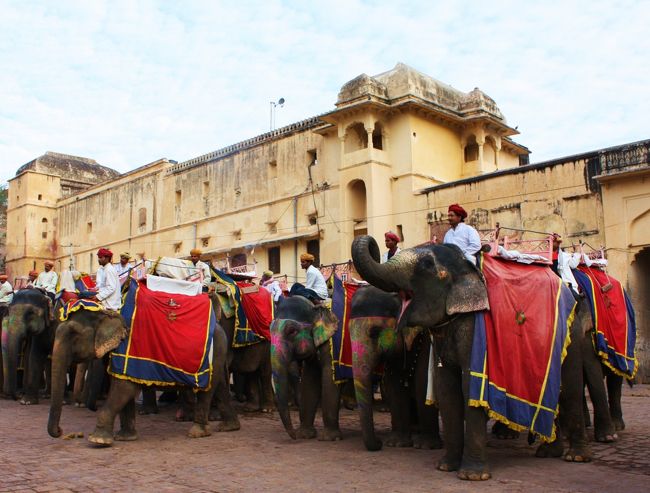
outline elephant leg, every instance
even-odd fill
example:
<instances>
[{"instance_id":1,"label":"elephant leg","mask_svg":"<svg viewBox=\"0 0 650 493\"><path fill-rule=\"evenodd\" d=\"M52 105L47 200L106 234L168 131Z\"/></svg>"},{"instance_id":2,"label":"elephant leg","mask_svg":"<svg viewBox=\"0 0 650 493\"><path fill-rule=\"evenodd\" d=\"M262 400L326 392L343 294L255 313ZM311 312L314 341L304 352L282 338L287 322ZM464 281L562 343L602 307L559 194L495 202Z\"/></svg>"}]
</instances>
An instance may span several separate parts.
<instances>
[{"instance_id":1,"label":"elephant leg","mask_svg":"<svg viewBox=\"0 0 650 493\"><path fill-rule=\"evenodd\" d=\"M142 408L137 413L141 415L156 414L159 412L156 400L156 391L151 387L142 387Z\"/></svg>"},{"instance_id":2,"label":"elephant leg","mask_svg":"<svg viewBox=\"0 0 650 493\"><path fill-rule=\"evenodd\" d=\"M233 390L235 395L235 399L239 402L246 402L246 375L238 371L232 371L233 386Z\"/></svg>"},{"instance_id":3,"label":"elephant leg","mask_svg":"<svg viewBox=\"0 0 650 493\"><path fill-rule=\"evenodd\" d=\"M443 427L443 438L445 445L446 452L436 467L442 471L454 471L460 469L463 453L465 421L465 405L462 390L462 384L459 371L442 365L442 367L437 368L435 380L436 384L436 393L439 397L439 406Z\"/></svg>"},{"instance_id":4,"label":"elephant leg","mask_svg":"<svg viewBox=\"0 0 650 493\"><path fill-rule=\"evenodd\" d=\"M625 424L623 418L621 403L622 388L623 382L623 377L612 372L611 370L607 369L606 374L609 410L615 429L618 431L625 429Z\"/></svg>"},{"instance_id":5,"label":"elephant leg","mask_svg":"<svg viewBox=\"0 0 650 493\"><path fill-rule=\"evenodd\" d=\"M296 438L309 439L316 437L316 431L314 425L315 417L318 405L321 395L321 371L316 361L304 361L303 370L299 393L300 395L299 407L300 425L296 432Z\"/></svg>"},{"instance_id":6,"label":"elephant leg","mask_svg":"<svg viewBox=\"0 0 650 493\"><path fill-rule=\"evenodd\" d=\"M587 428L592 427L590 410L589 410L587 402L586 395L583 395L583 416L585 424L585 428Z\"/></svg>"},{"instance_id":7,"label":"elephant leg","mask_svg":"<svg viewBox=\"0 0 650 493\"><path fill-rule=\"evenodd\" d=\"M194 393L191 389L187 388L185 389L181 389L178 394L178 398L179 404L175 416L175 421L184 422L194 421L194 418L196 410L196 399Z\"/></svg>"},{"instance_id":8,"label":"elephant leg","mask_svg":"<svg viewBox=\"0 0 650 493\"><path fill-rule=\"evenodd\" d=\"M86 380L85 404L88 409L92 411L97 411L97 401L99 398L106 374L106 368L103 359L99 359L95 359L90 362L87 381Z\"/></svg>"},{"instance_id":9,"label":"elephant leg","mask_svg":"<svg viewBox=\"0 0 650 493\"><path fill-rule=\"evenodd\" d=\"M592 342L590 337L584 337L581 342L582 346L583 372L584 378L594 410L594 435L596 441L608 443L616 440L616 436L614 427L610 414L602 369L602 365L595 353Z\"/></svg>"},{"instance_id":10,"label":"elephant leg","mask_svg":"<svg viewBox=\"0 0 650 493\"><path fill-rule=\"evenodd\" d=\"M414 437L414 447L420 449L438 449L442 448L442 440L440 436L438 413L438 407L432 404L427 405L426 401L427 397L427 388L429 377L429 348L430 342L425 339L426 343L420 352L420 356L417 361L414 379L415 394L418 422L418 428L419 434Z\"/></svg>"},{"instance_id":11,"label":"elephant leg","mask_svg":"<svg viewBox=\"0 0 650 493\"><path fill-rule=\"evenodd\" d=\"M210 429L209 420L209 412L214 390L212 388L211 390L198 392L196 396L196 404L194 414L194 421L192 426L188 432L188 436L191 438L198 438L210 436L212 434Z\"/></svg>"},{"instance_id":12,"label":"elephant leg","mask_svg":"<svg viewBox=\"0 0 650 493\"><path fill-rule=\"evenodd\" d=\"M89 435L88 439L91 443L102 446L110 446L113 442L113 429L116 416L127 406L131 400L134 400L140 389L138 385L132 382L125 380L113 378L111 383L111 387L106 401L103 407L98 411L97 416L96 428L93 433Z\"/></svg>"},{"instance_id":13,"label":"elephant leg","mask_svg":"<svg viewBox=\"0 0 650 493\"><path fill-rule=\"evenodd\" d=\"M259 372L255 371L253 372L244 374L246 390L247 402L244 406L244 412L256 412L260 411L261 407Z\"/></svg>"},{"instance_id":14,"label":"elephant leg","mask_svg":"<svg viewBox=\"0 0 650 493\"><path fill-rule=\"evenodd\" d=\"M221 357L224 364L219 368L215 369L213 376L213 383L215 386L214 394L216 395L218 411L222 420L218 425L216 431L235 431L240 429L240 423L237 415L231 403L231 399L228 378L229 373L225 363L225 354ZM218 356L216 353L215 358L218 362Z\"/></svg>"},{"instance_id":15,"label":"elephant leg","mask_svg":"<svg viewBox=\"0 0 650 493\"><path fill-rule=\"evenodd\" d=\"M584 396L582 349L581 344L571 343L567 349L567 355L562 365L561 376L560 410L563 427L569 441L569 448L564 457L566 461L581 462L590 462L592 454L587 441L583 415L583 394ZM571 334L571 341L579 341L585 336L572 327ZM558 428L556 441L561 441L561 433Z\"/></svg>"},{"instance_id":16,"label":"elephant leg","mask_svg":"<svg viewBox=\"0 0 650 493\"><path fill-rule=\"evenodd\" d=\"M88 367L88 362L81 362L76 365L74 381L73 392L73 401L76 406L80 407L84 405L85 401L83 397L83 392L85 385L86 371Z\"/></svg>"},{"instance_id":17,"label":"elephant leg","mask_svg":"<svg viewBox=\"0 0 650 493\"><path fill-rule=\"evenodd\" d=\"M410 393L408 388L404 384L405 372L403 369L403 361L399 359L386 364L384 379L389 396L391 419L391 432L388 438L384 441L387 446L394 447L409 447L413 446L413 442L411 438L410 421Z\"/></svg>"},{"instance_id":18,"label":"elephant leg","mask_svg":"<svg viewBox=\"0 0 650 493\"><path fill-rule=\"evenodd\" d=\"M463 404L465 412L465 431L462 460L458 475L460 479L476 481L481 480L488 480L491 476L487 462L487 414L483 408L468 405L469 385L469 372L464 372L461 378L463 393Z\"/></svg>"},{"instance_id":19,"label":"elephant leg","mask_svg":"<svg viewBox=\"0 0 650 493\"><path fill-rule=\"evenodd\" d=\"M261 411L264 413L271 413L275 409L272 382L272 370L270 358L270 347L265 345L264 352L261 356L261 360L259 370L259 377L261 393Z\"/></svg>"},{"instance_id":20,"label":"elephant leg","mask_svg":"<svg viewBox=\"0 0 650 493\"><path fill-rule=\"evenodd\" d=\"M318 435L318 440L323 441L332 441L341 440L342 436L339 427L339 417L340 405L341 385L337 384L333 381L331 369L331 360L320 368L321 386L321 405L324 428ZM312 426L313 424L313 416L312 418Z\"/></svg>"},{"instance_id":21,"label":"elephant leg","mask_svg":"<svg viewBox=\"0 0 650 493\"><path fill-rule=\"evenodd\" d=\"M19 403L26 405L38 404L39 400L38 396L40 387L43 379L45 364L49 350L46 343L42 342L37 338L32 339L28 358L29 364L27 374L27 383L24 394Z\"/></svg>"},{"instance_id":22,"label":"elephant leg","mask_svg":"<svg viewBox=\"0 0 650 493\"><path fill-rule=\"evenodd\" d=\"M117 441L132 441L137 440L138 436L136 429L136 412L135 397L128 401L120 413L120 430L115 434L114 439Z\"/></svg>"}]
</instances>

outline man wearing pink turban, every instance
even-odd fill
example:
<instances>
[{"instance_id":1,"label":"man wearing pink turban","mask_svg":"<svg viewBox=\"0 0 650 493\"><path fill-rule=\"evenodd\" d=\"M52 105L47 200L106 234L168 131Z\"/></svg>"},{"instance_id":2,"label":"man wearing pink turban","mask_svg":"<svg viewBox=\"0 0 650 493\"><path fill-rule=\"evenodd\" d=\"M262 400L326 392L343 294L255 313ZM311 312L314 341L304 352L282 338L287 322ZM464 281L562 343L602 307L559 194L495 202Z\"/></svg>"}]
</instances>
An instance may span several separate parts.
<instances>
[{"instance_id":1,"label":"man wearing pink turban","mask_svg":"<svg viewBox=\"0 0 650 493\"><path fill-rule=\"evenodd\" d=\"M385 232L385 245L388 251L383 253L381 259L381 263L385 263L396 254L400 252L400 249L397 245L401 240L397 234L391 231Z\"/></svg>"}]
</instances>

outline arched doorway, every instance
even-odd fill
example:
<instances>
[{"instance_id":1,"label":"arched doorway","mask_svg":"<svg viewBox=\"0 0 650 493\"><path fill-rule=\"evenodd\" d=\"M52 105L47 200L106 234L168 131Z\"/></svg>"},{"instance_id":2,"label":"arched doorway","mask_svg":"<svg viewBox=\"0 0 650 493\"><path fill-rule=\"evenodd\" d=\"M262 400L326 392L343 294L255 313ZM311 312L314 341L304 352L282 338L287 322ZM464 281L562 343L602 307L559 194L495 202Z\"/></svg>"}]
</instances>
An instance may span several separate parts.
<instances>
[{"instance_id":1,"label":"arched doorway","mask_svg":"<svg viewBox=\"0 0 650 493\"><path fill-rule=\"evenodd\" d=\"M363 180L354 180L349 183L347 188L348 190L348 216L353 222L353 229L355 237L360 235L367 234L367 208L366 187Z\"/></svg>"}]
</instances>

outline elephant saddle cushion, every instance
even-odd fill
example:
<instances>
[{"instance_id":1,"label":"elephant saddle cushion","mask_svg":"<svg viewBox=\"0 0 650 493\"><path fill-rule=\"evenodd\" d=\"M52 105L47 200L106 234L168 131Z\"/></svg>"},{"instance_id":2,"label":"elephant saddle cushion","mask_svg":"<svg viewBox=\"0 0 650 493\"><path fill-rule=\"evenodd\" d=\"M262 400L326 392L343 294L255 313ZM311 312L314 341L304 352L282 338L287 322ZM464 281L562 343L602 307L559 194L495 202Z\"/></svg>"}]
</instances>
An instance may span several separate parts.
<instances>
[{"instance_id":1,"label":"elephant saddle cushion","mask_svg":"<svg viewBox=\"0 0 650 493\"><path fill-rule=\"evenodd\" d=\"M193 296L153 291L148 289L145 282L132 279L121 312L129 329L127 336L111 354L109 373L115 377L149 385L167 385L180 384L199 389L209 388L211 382L212 364L212 345L216 321L211 302L207 294Z\"/></svg>"},{"instance_id":2,"label":"elephant saddle cushion","mask_svg":"<svg viewBox=\"0 0 650 493\"><path fill-rule=\"evenodd\" d=\"M573 270L574 276L586 298L590 308L594 326L593 331L594 345L603 363L617 374L630 380L635 376L638 366L638 361L635 355L636 328L634 311L630 300L619 281L613 278L600 269L594 269L581 265L578 270Z\"/></svg>"},{"instance_id":3,"label":"elephant saddle cushion","mask_svg":"<svg viewBox=\"0 0 650 493\"><path fill-rule=\"evenodd\" d=\"M526 265L504 260L484 254L480 260L480 267L485 277L488 294L490 310L476 312L474 337L470 365L470 405L485 407L490 416L517 431L529 430L544 441L552 441L555 437L554 420L558 410L562 359L570 342L569 327L573 319L576 302L570 289L546 266Z\"/></svg>"}]
</instances>

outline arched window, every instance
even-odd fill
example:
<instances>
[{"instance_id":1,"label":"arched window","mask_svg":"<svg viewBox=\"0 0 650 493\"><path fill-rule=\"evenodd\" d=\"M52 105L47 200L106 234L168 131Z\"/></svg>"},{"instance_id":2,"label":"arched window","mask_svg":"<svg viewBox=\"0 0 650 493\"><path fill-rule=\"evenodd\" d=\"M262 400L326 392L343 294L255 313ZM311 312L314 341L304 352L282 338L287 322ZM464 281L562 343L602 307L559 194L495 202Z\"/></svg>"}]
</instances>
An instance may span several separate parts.
<instances>
[{"instance_id":1,"label":"arched window","mask_svg":"<svg viewBox=\"0 0 650 493\"><path fill-rule=\"evenodd\" d=\"M47 238L48 232L48 222L47 218L42 218L42 238L45 239Z\"/></svg>"},{"instance_id":2,"label":"arched window","mask_svg":"<svg viewBox=\"0 0 650 493\"><path fill-rule=\"evenodd\" d=\"M466 163L469 162L478 160L478 150L479 150L475 135L470 135L467 140L467 142L464 151L464 159Z\"/></svg>"},{"instance_id":3,"label":"arched window","mask_svg":"<svg viewBox=\"0 0 650 493\"><path fill-rule=\"evenodd\" d=\"M367 207L366 188L365 183L361 180L354 180L348 184L348 190L349 216L353 223L353 227L355 232L355 236L358 234L365 234L367 231Z\"/></svg>"},{"instance_id":4,"label":"arched window","mask_svg":"<svg viewBox=\"0 0 650 493\"><path fill-rule=\"evenodd\" d=\"M358 122L351 125L347 128L345 140L345 152L348 153L367 148L368 144L368 135L363 124Z\"/></svg>"}]
</instances>

